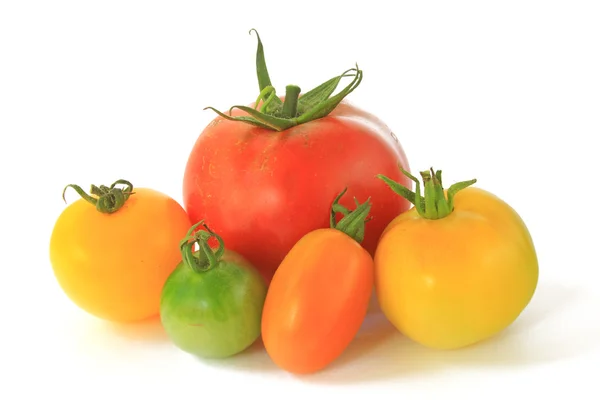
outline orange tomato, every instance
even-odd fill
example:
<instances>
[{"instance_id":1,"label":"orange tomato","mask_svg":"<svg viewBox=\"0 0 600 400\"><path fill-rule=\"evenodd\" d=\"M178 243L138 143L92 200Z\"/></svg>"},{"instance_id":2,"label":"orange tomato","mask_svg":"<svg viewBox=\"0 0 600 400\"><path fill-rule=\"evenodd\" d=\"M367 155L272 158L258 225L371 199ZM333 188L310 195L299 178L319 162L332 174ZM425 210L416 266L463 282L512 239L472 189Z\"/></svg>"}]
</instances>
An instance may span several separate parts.
<instances>
[{"instance_id":1,"label":"orange tomato","mask_svg":"<svg viewBox=\"0 0 600 400\"><path fill-rule=\"evenodd\" d=\"M133 194L130 182L121 180L110 186L92 186L92 196L88 195L75 185L71 185L82 197L68 206L57 219L50 238L50 259L55 276L61 288L74 303L84 310L102 319L125 322L141 320L158 314L162 287L167 278L181 260L179 241L185 236L191 224L185 211L175 200L164 194L148 188L136 188ZM127 184L127 189L117 188L116 184Z\"/></svg>"},{"instance_id":2,"label":"orange tomato","mask_svg":"<svg viewBox=\"0 0 600 400\"><path fill-rule=\"evenodd\" d=\"M357 333L365 317L373 287L373 261L370 255L360 244L364 234L364 223L370 207L368 201L350 213L336 203L345 191L336 198L333 209L343 211L345 215L337 224L332 210L331 227L312 231L305 235L293 246L277 269L267 293L262 316L262 336L267 353L280 368L296 374L312 373L324 368L342 354Z\"/></svg>"},{"instance_id":3,"label":"orange tomato","mask_svg":"<svg viewBox=\"0 0 600 400\"><path fill-rule=\"evenodd\" d=\"M393 181L387 180L391 187L401 195L406 195L417 206L399 216L388 225L379 242L375 257L375 287L381 309L393 325L406 336L423 345L438 349L455 349L470 345L495 335L515 321L531 300L538 282L538 263L532 239L524 222L513 208L492 193L476 187L469 187L475 180L455 184L446 191L442 191L440 170L437 174L422 171L425 183L425 196L411 194Z\"/></svg>"}]
</instances>

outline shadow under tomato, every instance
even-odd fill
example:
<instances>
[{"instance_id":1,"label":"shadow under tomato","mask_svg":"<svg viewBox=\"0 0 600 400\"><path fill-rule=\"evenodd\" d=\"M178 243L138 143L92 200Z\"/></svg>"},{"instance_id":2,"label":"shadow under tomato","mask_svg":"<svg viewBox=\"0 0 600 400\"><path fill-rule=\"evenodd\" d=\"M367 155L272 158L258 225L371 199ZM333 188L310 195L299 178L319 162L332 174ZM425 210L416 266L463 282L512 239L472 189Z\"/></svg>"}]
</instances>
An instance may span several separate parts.
<instances>
[{"instance_id":1,"label":"shadow under tomato","mask_svg":"<svg viewBox=\"0 0 600 400\"><path fill-rule=\"evenodd\" d=\"M279 370L270 358L267 353L261 338L258 338L254 343L242 352L230 357L222 359L201 359L202 362L215 367L219 367L228 370L232 369L243 370L250 372L262 373L269 372L274 372Z\"/></svg>"},{"instance_id":2,"label":"shadow under tomato","mask_svg":"<svg viewBox=\"0 0 600 400\"><path fill-rule=\"evenodd\" d=\"M322 371L309 375L294 376L296 379L313 384L351 384L372 381L408 379L415 376L429 376L455 368L465 369L488 368L517 368L527 365L549 363L577 356L593 349L600 334L600 326L589 325L590 315L595 315L600 304L600 297L596 303L590 300L590 294L558 284L550 283L539 287L531 303L518 319L508 328L494 337L471 346L456 350L436 350L427 348L412 341L400 334L384 316L373 297L365 321L356 337L340 357ZM226 359L200 361L219 369L293 376L275 365L268 355L260 337L255 343L241 353ZM157 316L137 323L107 325L110 333L131 340L153 342L167 342L168 338Z\"/></svg>"},{"instance_id":3,"label":"shadow under tomato","mask_svg":"<svg viewBox=\"0 0 600 400\"><path fill-rule=\"evenodd\" d=\"M107 322L106 327L109 334L113 334L117 336L128 340L148 342L154 342L158 343L167 342L169 339L163 327L159 315L140 321L127 323Z\"/></svg>"},{"instance_id":4,"label":"shadow under tomato","mask_svg":"<svg viewBox=\"0 0 600 400\"><path fill-rule=\"evenodd\" d=\"M384 380L399 380L417 375L432 375L454 368L514 368L534 364L549 363L583 354L596 346L596 340L600 333L600 327L586 328L584 317L578 318L568 311L573 309L574 302L587 306L591 313L595 308L591 302L584 302L585 295L575 289L554 284L539 288L530 305L516 322L494 337L471 346L455 350L436 350L427 348L412 341L402 335L378 312L372 312L357 337L340 357L325 369L315 374L296 377L308 383L345 384ZM571 323L566 321L572 319Z\"/></svg>"},{"instance_id":5,"label":"shadow under tomato","mask_svg":"<svg viewBox=\"0 0 600 400\"><path fill-rule=\"evenodd\" d=\"M347 361L360 357L371 349L379 345L386 337L395 332L393 328L381 313L374 291L372 293L366 318L357 337L343 355L343 359ZM232 357L226 359L214 360L203 360L211 365L231 369L231 368L261 373L268 372L278 372L283 374L287 374L287 372L279 368L270 358L265 348L261 337L254 344L244 351ZM389 329L383 330L377 329L383 324Z\"/></svg>"}]
</instances>

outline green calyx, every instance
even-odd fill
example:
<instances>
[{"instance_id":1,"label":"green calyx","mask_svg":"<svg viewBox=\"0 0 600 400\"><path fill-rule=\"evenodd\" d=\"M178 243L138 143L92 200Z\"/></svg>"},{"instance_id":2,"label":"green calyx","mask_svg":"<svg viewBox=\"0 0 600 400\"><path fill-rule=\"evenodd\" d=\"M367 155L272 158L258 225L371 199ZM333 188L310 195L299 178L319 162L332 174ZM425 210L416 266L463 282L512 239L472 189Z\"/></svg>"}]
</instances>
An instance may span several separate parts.
<instances>
[{"instance_id":1,"label":"green calyx","mask_svg":"<svg viewBox=\"0 0 600 400\"><path fill-rule=\"evenodd\" d=\"M65 196L66 190L70 187L74 189L84 200L95 206L98 211L102 213L109 214L116 212L122 207L133 192L133 185L128 181L121 179L116 181L109 187L102 185L99 186L91 185L90 195L85 192L80 186L73 184L69 184L64 188L62 196L64 201L66 202ZM120 188L116 185L125 185L125 188Z\"/></svg>"},{"instance_id":2,"label":"green calyx","mask_svg":"<svg viewBox=\"0 0 600 400\"><path fill-rule=\"evenodd\" d=\"M367 222L373 218L368 217L371 208L370 197L361 205L355 197L354 199L357 209L350 210L340 204L339 201L343 195L348 191L346 187L334 200L331 208L330 217L330 228L339 230L351 237L359 243L362 243L364 238L366 221ZM336 215L338 212L344 215L339 222L336 222Z\"/></svg>"},{"instance_id":3,"label":"green calyx","mask_svg":"<svg viewBox=\"0 0 600 400\"><path fill-rule=\"evenodd\" d=\"M283 102L276 94L275 89L271 83L265 60L263 44L257 31L252 29L256 34L258 42L256 57L256 68L260 93L256 101L255 108L239 105L231 107L228 115L211 107L206 107L226 119L248 123L259 127L276 131L281 131L326 116L333 111L341 101L359 85L362 79L363 73L357 66L342 73L300 96L300 87L293 85L287 85L285 98ZM341 79L346 77L353 77L352 81L336 95L332 96ZM246 116L231 116L231 111L235 108L240 109L249 115Z\"/></svg>"},{"instance_id":4,"label":"green calyx","mask_svg":"<svg viewBox=\"0 0 600 400\"><path fill-rule=\"evenodd\" d=\"M207 271L217 266L221 260L225 250L224 243L221 237L215 233L201 220L189 229L185 238L180 241L180 249L184 263L196 272L202 272ZM217 239L219 246L216 251L213 251L207 242L213 237ZM201 251L195 253L194 248L197 243ZM193 233L201 224L205 230L199 230Z\"/></svg>"},{"instance_id":5,"label":"green calyx","mask_svg":"<svg viewBox=\"0 0 600 400\"><path fill-rule=\"evenodd\" d=\"M433 220L443 218L450 214L454 209L454 198L457 192L470 186L476 182L476 179L456 183L450 186L447 192L447 198L444 193L444 189L442 185L442 170L435 171L431 167L429 171L422 171L420 174L423 180L424 190L424 196L421 196L420 181L407 171L400 167L401 172L414 182L416 186L414 193L404 186L380 174L377 177L387 183L393 191L406 199L414 205L419 215L424 218Z\"/></svg>"}]
</instances>

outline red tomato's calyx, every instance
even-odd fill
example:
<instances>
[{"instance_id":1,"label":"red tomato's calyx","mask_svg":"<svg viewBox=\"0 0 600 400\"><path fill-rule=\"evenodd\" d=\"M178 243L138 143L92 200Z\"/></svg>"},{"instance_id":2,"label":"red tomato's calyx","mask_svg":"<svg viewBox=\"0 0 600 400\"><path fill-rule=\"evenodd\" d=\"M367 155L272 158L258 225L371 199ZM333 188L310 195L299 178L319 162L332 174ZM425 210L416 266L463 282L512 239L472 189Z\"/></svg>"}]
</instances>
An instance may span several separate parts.
<instances>
[{"instance_id":1,"label":"red tomato's calyx","mask_svg":"<svg viewBox=\"0 0 600 400\"><path fill-rule=\"evenodd\" d=\"M416 185L415 192L381 174L377 175L377 177L387 183L393 191L406 199L414 205L419 215L424 218L429 219L440 219L445 217L453 211L454 207L453 203L455 194L461 190L476 183L476 179L456 183L450 186L447 192L447 199L444 193L444 189L442 185L442 170L435 171L431 167L429 171L421 171L420 173L423 180L424 188L424 197L420 193L420 182L411 174L400 166L402 173L413 181Z\"/></svg>"},{"instance_id":2,"label":"red tomato's calyx","mask_svg":"<svg viewBox=\"0 0 600 400\"><path fill-rule=\"evenodd\" d=\"M224 243L221 237L215 233L201 220L190 228L185 238L180 241L180 249L184 263L197 272L202 272L210 270L218 265L224 253L225 249ZM208 244L208 240L214 236L217 240L220 246L214 252ZM194 232L200 224L207 230L198 230L195 234ZM201 250L194 253L194 247L196 242Z\"/></svg>"},{"instance_id":3,"label":"red tomato's calyx","mask_svg":"<svg viewBox=\"0 0 600 400\"><path fill-rule=\"evenodd\" d=\"M84 200L95 206L98 211L102 213L109 214L116 212L123 206L131 194L134 194L133 189L133 185L128 181L121 179L116 181L109 187L102 185L98 186L91 184L91 195L87 194L80 186L73 184L69 184L64 188L62 198L66 202L65 196L66 190L70 187L74 189ZM126 185L126 188L116 188L118 184Z\"/></svg>"},{"instance_id":4,"label":"red tomato's calyx","mask_svg":"<svg viewBox=\"0 0 600 400\"><path fill-rule=\"evenodd\" d=\"M256 102L255 108L239 105L231 106L228 115L211 107L204 108L212 110L225 119L247 123L263 128L276 131L281 131L326 116L334 110L340 102L358 86L362 79L363 73L357 66L327 81L306 93L300 96L300 87L293 85L287 85L286 90L285 102L276 95L275 89L271 83L265 61L263 45L257 31L252 29L256 34L258 41L256 57L256 67L260 93ZM335 96L331 97L343 77L353 77L352 81ZM235 107L250 115L231 117L231 112Z\"/></svg>"},{"instance_id":5,"label":"red tomato's calyx","mask_svg":"<svg viewBox=\"0 0 600 400\"><path fill-rule=\"evenodd\" d=\"M371 207L370 197L361 205L355 197L354 199L357 209L350 211L338 202L348 189L346 187L335 199L331 207L330 220L330 227L341 231L346 234L359 243L363 242L366 222L372 219L372 217L368 217ZM336 213L341 212L344 216L336 223Z\"/></svg>"}]
</instances>

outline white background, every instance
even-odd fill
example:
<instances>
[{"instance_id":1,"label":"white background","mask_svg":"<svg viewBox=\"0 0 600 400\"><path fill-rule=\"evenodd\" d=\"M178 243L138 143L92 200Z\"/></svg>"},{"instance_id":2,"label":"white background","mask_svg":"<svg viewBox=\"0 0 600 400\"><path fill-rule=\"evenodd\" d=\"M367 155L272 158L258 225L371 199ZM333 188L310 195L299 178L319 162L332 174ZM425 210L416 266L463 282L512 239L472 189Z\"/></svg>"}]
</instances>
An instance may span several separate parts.
<instances>
[{"instance_id":1,"label":"white background","mask_svg":"<svg viewBox=\"0 0 600 400\"><path fill-rule=\"evenodd\" d=\"M3 1L0 6L0 146L2 237L0 360L3 371L0 399L21 399L30 394L56 395L64 399L86 398L137 399L155 395L159 398L303 398L317 394L362 398L382 395L405 399L540 397L551 393L579 399L600 399L597 377L600 370L600 282L597 141L600 131L600 15L598 2L590 1L360 1L254 1L242 2L122 1ZM55 282L48 259L48 242L53 223L65 206L60 195L65 184L109 183L121 177L163 191L180 201L183 169L194 140L215 114L201 109L210 105L221 109L252 102L257 94L254 61L256 39L247 32L256 27L263 40L272 80L281 94L290 82L308 89L359 63L365 79L349 100L381 117L399 137L414 171L433 167L443 169L446 183L477 177L479 185L506 200L520 213L533 235L540 262L540 282L534 299L516 323L497 338L457 352L432 352L405 340L376 315L342 358L321 374L299 379L276 369L260 347L224 362L200 362L171 346L157 321L131 326L108 324L85 314L70 303Z\"/></svg>"}]
</instances>

